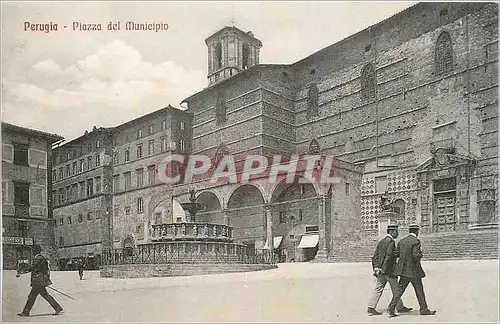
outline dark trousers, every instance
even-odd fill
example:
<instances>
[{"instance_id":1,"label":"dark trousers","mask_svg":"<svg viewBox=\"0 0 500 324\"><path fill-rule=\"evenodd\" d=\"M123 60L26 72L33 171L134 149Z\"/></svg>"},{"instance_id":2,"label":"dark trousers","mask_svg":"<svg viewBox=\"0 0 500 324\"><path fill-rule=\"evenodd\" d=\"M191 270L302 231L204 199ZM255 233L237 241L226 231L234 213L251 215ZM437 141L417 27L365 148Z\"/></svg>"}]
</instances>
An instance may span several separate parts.
<instances>
[{"instance_id":1,"label":"dark trousers","mask_svg":"<svg viewBox=\"0 0 500 324\"><path fill-rule=\"evenodd\" d=\"M398 284L398 288L396 293L393 297L388 307L388 312L394 312L397 303L401 298L410 282L411 282L414 288L416 296L418 300L420 307L420 311L427 310L428 308L425 297L422 280L421 278L413 278L401 276Z\"/></svg>"},{"instance_id":2,"label":"dark trousers","mask_svg":"<svg viewBox=\"0 0 500 324\"><path fill-rule=\"evenodd\" d=\"M78 271L80 279L83 279L83 275L84 271L83 269L79 269Z\"/></svg>"},{"instance_id":3,"label":"dark trousers","mask_svg":"<svg viewBox=\"0 0 500 324\"><path fill-rule=\"evenodd\" d=\"M23 311L24 314L29 314L35 302L38 295L40 294L52 307L55 311L63 310L62 309L62 308L58 302L50 295L48 293L46 289L46 287L37 285L36 286L32 286L32 288L28 296L28 298L24 308Z\"/></svg>"}]
</instances>

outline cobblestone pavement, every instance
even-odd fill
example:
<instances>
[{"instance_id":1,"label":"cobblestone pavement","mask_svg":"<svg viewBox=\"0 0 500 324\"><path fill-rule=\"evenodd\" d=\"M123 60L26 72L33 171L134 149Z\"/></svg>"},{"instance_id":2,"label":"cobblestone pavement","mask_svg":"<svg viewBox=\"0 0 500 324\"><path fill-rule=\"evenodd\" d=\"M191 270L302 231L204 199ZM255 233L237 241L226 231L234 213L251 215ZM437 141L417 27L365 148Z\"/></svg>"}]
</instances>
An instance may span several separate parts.
<instances>
[{"instance_id":1,"label":"cobblestone pavement","mask_svg":"<svg viewBox=\"0 0 500 324\"><path fill-rule=\"evenodd\" d=\"M4 322L111 322L147 322L295 322L499 322L499 264L498 260L483 261L450 261L422 262L428 276L423 280L429 307L438 311L436 316L420 316L417 310L389 320L385 309L392 295L388 284L377 308L385 313L378 316L367 316L366 305L373 286L370 263L346 264L318 264L304 263L280 264L278 269L255 272L183 277L130 279L100 278L98 271L85 272L85 280L79 281L77 272L51 272L53 286L73 296L76 300L69 299L53 291L48 291L65 307L65 314L52 317L52 309L42 298L38 298L29 318L21 318L15 315L22 309L29 291L29 274L17 279L14 271L3 271L3 297L2 318ZM418 305L413 289L409 286L403 298L406 305L418 309Z\"/></svg>"}]
</instances>

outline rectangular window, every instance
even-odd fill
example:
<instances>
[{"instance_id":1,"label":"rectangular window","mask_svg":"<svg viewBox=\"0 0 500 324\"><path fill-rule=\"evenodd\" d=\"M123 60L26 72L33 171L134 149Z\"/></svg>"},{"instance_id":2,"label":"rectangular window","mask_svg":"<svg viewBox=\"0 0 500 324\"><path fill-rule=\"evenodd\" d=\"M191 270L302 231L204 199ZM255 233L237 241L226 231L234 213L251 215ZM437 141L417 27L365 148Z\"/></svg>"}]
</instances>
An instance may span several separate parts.
<instances>
[{"instance_id":1,"label":"rectangular window","mask_svg":"<svg viewBox=\"0 0 500 324\"><path fill-rule=\"evenodd\" d=\"M113 165L117 165L119 160L119 156L118 152L114 152L113 157Z\"/></svg>"},{"instance_id":2,"label":"rectangular window","mask_svg":"<svg viewBox=\"0 0 500 324\"><path fill-rule=\"evenodd\" d=\"M14 143L13 145L14 147L14 164L28 166L28 147L27 145Z\"/></svg>"},{"instance_id":3,"label":"rectangular window","mask_svg":"<svg viewBox=\"0 0 500 324\"><path fill-rule=\"evenodd\" d=\"M185 143L183 139L180 139L179 142L179 148L180 152L184 152L185 148Z\"/></svg>"},{"instance_id":4,"label":"rectangular window","mask_svg":"<svg viewBox=\"0 0 500 324\"><path fill-rule=\"evenodd\" d=\"M77 162L73 162L72 167L72 173L74 176L77 172Z\"/></svg>"},{"instance_id":5,"label":"rectangular window","mask_svg":"<svg viewBox=\"0 0 500 324\"><path fill-rule=\"evenodd\" d=\"M149 133L150 135L154 133L154 127L155 126L151 125L149 127Z\"/></svg>"},{"instance_id":6,"label":"rectangular window","mask_svg":"<svg viewBox=\"0 0 500 324\"><path fill-rule=\"evenodd\" d=\"M176 221L178 222L176 223L181 223L182 221L182 217L177 217Z\"/></svg>"},{"instance_id":7,"label":"rectangular window","mask_svg":"<svg viewBox=\"0 0 500 324\"><path fill-rule=\"evenodd\" d=\"M124 161L127 162L131 161L130 160L130 150L128 147L125 151L124 157Z\"/></svg>"},{"instance_id":8,"label":"rectangular window","mask_svg":"<svg viewBox=\"0 0 500 324\"><path fill-rule=\"evenodd\" d=\"M72 200L71 186L66 186L66 196L69 202L70 201Z\"/></svg>"},{"instance_id":9,"label":"rectangular window","mask_svg":"<svg viewBox=\"0 0 500 324\"><path fill-rule=\"evenodd\" d=\"M119 192L120 188L120 176L118 175L114 175L113 178L113 192L115 193Z\"/></svg>"},{"instance_id":10,"label":"rectangular window","mask_svg":"<svg viewBox=\"0 0 500 324\"><path fill-rule=\"evenodd\" d=\"M96 194L102 193L101 192L101 177L96 177L95 180L95 190Z\"/></svg>"},{"instance_id":11,"label":"rectangular window","mask_svg":"<svg viewBox=\"0 0 500 324\"><path fill-rule=\"evenodd\" d=\"M52 172L52 180L53 182L57 181L57 173L54 169Z\"/></svg>"},{"instance_id":12,"label":"rectangular window","mask_svg":"<svg viewBox=\"0 0 500 324\"><path fill-rule=\"evenodd\" d=\"M375 185L376 193L383 193L387 191L387 176L383 176L379 177L376 177L375 180Z\"/></svg>"},{"instance_id":13,"label":"rectangular window","mask_svg":"<svg viewBox=\"0 0 500 324\"><path fill-rule=\"evenodd\" d=\"M87 196L92 196L94 194L93 179L88 179L87 182Z\"/></svg>"},{"instance_id":14,"label":"rectangular window","mask_svg":"<svg viewBox=\"0 0 500 324\"><path fill-rule=\"evenodd\" d=\"M72 224L72 220L71 216L68 216L67 221L67 222L70 226Z\"/></svg>"},{"instance_id":15,"label":"rectangular window","mask_svg":"<svg viewBox=\"0 0 500 324\"><path fill-rule=\"evenodd\" d=\"M139 144L137 147L137 157L138 159L142 158L142 144Z\"/></svg>"},{"instance_id":16,"label":"rectangular window","mask_svg":"<svg viewBox=\"0 0 500 324\"><path fill-rule=\"evenodd\" d=\"M131 172L127 172L125 173L124 174L124 178L125 188L123 189L127 190L130 190L131 188Z\"/></svg>"},{"instance_id":17,"label":"rectangular window","mask_svg":"<svg viewBox=\"0 0 500 324\"><path fill-rule=\"evenodd\" d=\"M350 185L351 185L350 183L346 183L345 186L345 194L348 195L350 194L350 189L351 191Z\"/></svg>"},{"instance_id":18,"label":"rectangular window","mask_svg":"<svg viewBox=\"0 0 500 324\"><path fill-rule=\"evenodd\" d=\"M64 189L60 188L58 192L59 192L59 204L63 204L65 201L64 193Z\"/></svg>"},{"instance_id":19,"label":"rectangular window","mask_svg":"<svg viewBox=\"0 0 500 324\"><path fill-rule=\"evenodd\" d=\"M96 140L96 145L95 143L96 148L100 148L100 140Z\"/></svg>"},{"instance_id":20,"label":"rectangular window","mask_svg":"<svg viewBox=\"0 0 500 324\"><path fill-rule=\"evenodd\" d=\"M131 210L130 206L126 206L125 209L125 215L130 215Z\"/></svg>"},{"instance_id":21,"label":"rectangular window","mask_svg":"<svg viewBox=\"0 0 500 324\"><path fill-rule=\"evenodd\" d=\"M83 222L83 214L78 214L78 222Z\"/></svg>"},{"instance_id":22,"label":"rectangular window","mask_svg":"<svg viewBox=\"0 0 500 324\"><path fill-rule=\"evenodd\" d=\"M143 134L142 136L142 130L140 129L138 130L137 131L137 139L138 139L142 138Z\"/></svg>"},{"instance_id":23,"label":"rectangular window","mask_svg":"<svg viewBox=\"0 0 500 324\"><path fill-rule=\"evenodd\" d=\"M180 129L183 130L185 129L185 123L186 122L182 121L180 123Z\"/></svg>"},{"instance_id":24,"label":"rectangular window","mask_svg":"<svg viewBox=\"0 0 500 324\"><path fill-rule=\"evenodd\" d=\"M81 159L80 162L79 172L81 173L84 172L84 159Z\"/></svg>"},{"instance_id":25,"label":"rectangular window","mask_svg":"<svg viewBox=\"0 0 500 324\"><path fill-rule=\"evenodd\" d=\"M59 167L59 179L63 179L64 177L63 170L62 166L60 169Z\"/></svg>"},{"instance_id":26,"label":"rectangular window","mask_svg":"<svg viewBox=\"0 0 500 324\"><path fill-rule=\"evenodd\" d=\"M85 196L85 182L83 181L79 183L80 189L80 198L84 198Z\"/></svg>"},{"instance_id":27,"label":"rectangular window","mask_svg":"<svg viewBox=\"0 0 500 324\"><path fill-rule=\"evenodd\" d=\"M279 220L280 224L282 224L286 223L286 212L282 211L280 211L279 214Z\"/></svg>"},{"instance_id":28,"label":"rectangular window","mask_svg":"<svg viewBox=\"0 0 500 324\"><path fill-rule=\"evenodd\" d=\"M52 201L54 205L57 205L58 204L57 197L57 192L58 191L54 190L52 192Z\"/></svg>"},{"instance_id":29,"label":"rectangular window","mask_svg":"<svg viewBox=\"0 0 500 324\"><path fill-rule=\"evenodd\" d=\"M163 120L161 123L161 128L162 130L166 130L166 120Z\"/></svg>"},{"instance_id":30,"label":"rectangular window","mask_svg":"<svg viewBox=\"0 0 500 324\"><path fill-rule=\"evenodd\" d=\"M73 195L75 199L78 199L79 198L78 193L78 184L73 184L72 187Z\"/></svg>"},{"instance_id":31,"label":"rectangular window","mask_svg":"<svg viewBox=\"0 0 500 324\"><path fill-rule=\"evenodd\" d=\"M154 165L148 167L148 177L149 185L154 185L156 181L155 176L155 169L156 169Z\"/></svg>"},{"instance_id":32,"label":"rectangular window","mask_svg":"<svg viewBox=\"0 0 500 324\"><path fill-rule=\"evenodd\" d=\"M63 226L64 224L64 220L62 217L60 220L60 226Z\"/></svg>"},{"instance_id":33,"label":"rectangular window","mask_svg":"<svg viewBox=\"0 0 500 324\"><path fill-rule=\"evenodd\" d=\"M95 166L98 167L100 166L100 155L98 154L96 155L95 156Z\"/></svg>"},{"instance_id":34,"label":"rectangular window","mask_svg":"<svg viewBox=\"0 0 500 324\"><path fill-rule=\"evenodd\" d=\"M144 186L144 170L142 169L138 169L136 170L137 182L137 187L140 188Z\"/></svg>"},{"instance_id":35,"label":"rectangular window","mask_svg":"<svg viewBox=\"0 0 500 324\"><path fill-rule=\"evenodd\" d=\"M154 140L150 140L148 143L148 155L153 155L154 153Z\"/></svg>"},{"instance_id":36,"label":"rectangular window","mask_svg":"<svg viewBox=\"0 0 500 324\"><path fill-rule=\"evenodd\" d=\"M87 214L87 220L90 221L92 220L92 212L89 211Z\"/></svg>"},{"instance_id":37,"label":"rectangular window","mask_svg":"<svg viewBox=\"0 0 500 324\"><path fill-rule=\"evenodd\" d=\"M15 181L14 184L14 204L17 205L29 206L29 183L19 182Z\"/></svg>"},{"instance_id":38,"label":"rectangular window","mask_svg":"<svg viewBox=\"0 0 500 324\"><path fill-rule=\"evenodd\" d=\"M302 221L303 219L303 210L301 209L299 209L299 221Z\"/></svg>"},{"instance_id":39,"label":"rectangular window","mask_svg":"<svg viewBox=\"0 0 500 324\"><path fill-rule=\"evenodd\" d=\"M69 164L67 165L66 166L66 177L70 177L71 175L70 169L71 169Z\"/></svg>"},{"instance_id":40,"label":"rectangular window","mask_svg":"<svg viewBox=\"0 0 500 324\"><path fill-rule=\"evenodd\" d=\"M166 137L162 137L161 140L161 150L162 152L167 150L168 144L167 139Z\"/></svg>"},{"instance_id":41,"label":"rectangular window","mask_svg":"<svg viewBox=\"0 0 500 324\"><path fill-rule=\"evenodd\" d=\"M88 170L92 169L92 156L88 156L90 157L87 157L87 168Z\"/></svg>"}]
</instances>

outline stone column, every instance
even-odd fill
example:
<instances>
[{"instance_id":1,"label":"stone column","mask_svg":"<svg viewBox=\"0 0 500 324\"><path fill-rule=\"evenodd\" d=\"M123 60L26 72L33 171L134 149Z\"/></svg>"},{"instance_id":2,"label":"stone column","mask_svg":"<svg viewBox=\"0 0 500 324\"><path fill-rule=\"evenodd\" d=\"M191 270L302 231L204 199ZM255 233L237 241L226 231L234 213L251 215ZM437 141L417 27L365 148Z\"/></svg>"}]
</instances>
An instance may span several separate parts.
<instances>
[{"instance_id":1,"label":"stone column","mask_svg":"<svg viewBox=\"0 0 500 324\"><path fill-rule=\"evenodd\" d=\"M272 250L274 247L273 239L272 226L272 217L271 206L270 204L266 204L265 208L266 222L266 235L268 244L269 245L264 248Z\"/></svg>"},{"instance_id":2,"label":"stone column","mask_svg":"<svg viewBox=\"0 0 500 324\"><path fill-rule=\"evenodd\" d=\"M326 261L328 256L326 248L326 218L325 220L326 214L326 196L321 195L317 197L318 199L318 220L319 234L318 251L315 258L316 261L321 260Z\"/></svg>"}]
</instances>

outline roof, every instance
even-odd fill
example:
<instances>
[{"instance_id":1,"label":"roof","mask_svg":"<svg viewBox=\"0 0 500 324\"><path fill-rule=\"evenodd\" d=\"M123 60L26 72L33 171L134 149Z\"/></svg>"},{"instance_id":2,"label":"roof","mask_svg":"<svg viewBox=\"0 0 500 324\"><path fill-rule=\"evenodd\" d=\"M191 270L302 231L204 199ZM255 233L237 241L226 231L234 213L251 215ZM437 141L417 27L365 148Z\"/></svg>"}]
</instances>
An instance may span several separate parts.
<instances>
[{"instance_id":1,"label":"roof","mask_svg":"<svg viewBox=\"0 0 500 324\"><path fill-rule=\"evenodd\" d=\"M185 111L174 107L170 105L167 105L169 106L157 110L142 116L136 118L115 127L112 129L119 129L127 127L135 123L149 118L155 115L163 113L169 110L174 110L177 112L184 112L187 114L189 113Z\"/></svg>"},{"instance_id":2,"label":"roof","mask_svg":"<svg viewBox=\"0 0 500 324\"><path fill-rule=\"evenodd\" d=\"M15 125L3 122L2 123L2 130L7 129L5 130L10 130L24 133L37 136L43 137L51 140L52 143L62 140L65 138L57 134L54 134L37 130L29 128L27 128Z\"/></svg>"},{"instance_id":3,"label":"roof","mask_svg":"<svg viewBox=\"0 0 500 324\"><path fill-rule=\"evenodd\" d=\"M262 42L258 39L254 37L253 33L251 31L245 32L238 28L233 26L226 26L216 32L205 39L205 43L208 45L209 40L225 32L227 32L231 31L236 33L243 37L247 38L251 40L256 44L261 47L262 46Z\"/></svg>"}]
</instances>

